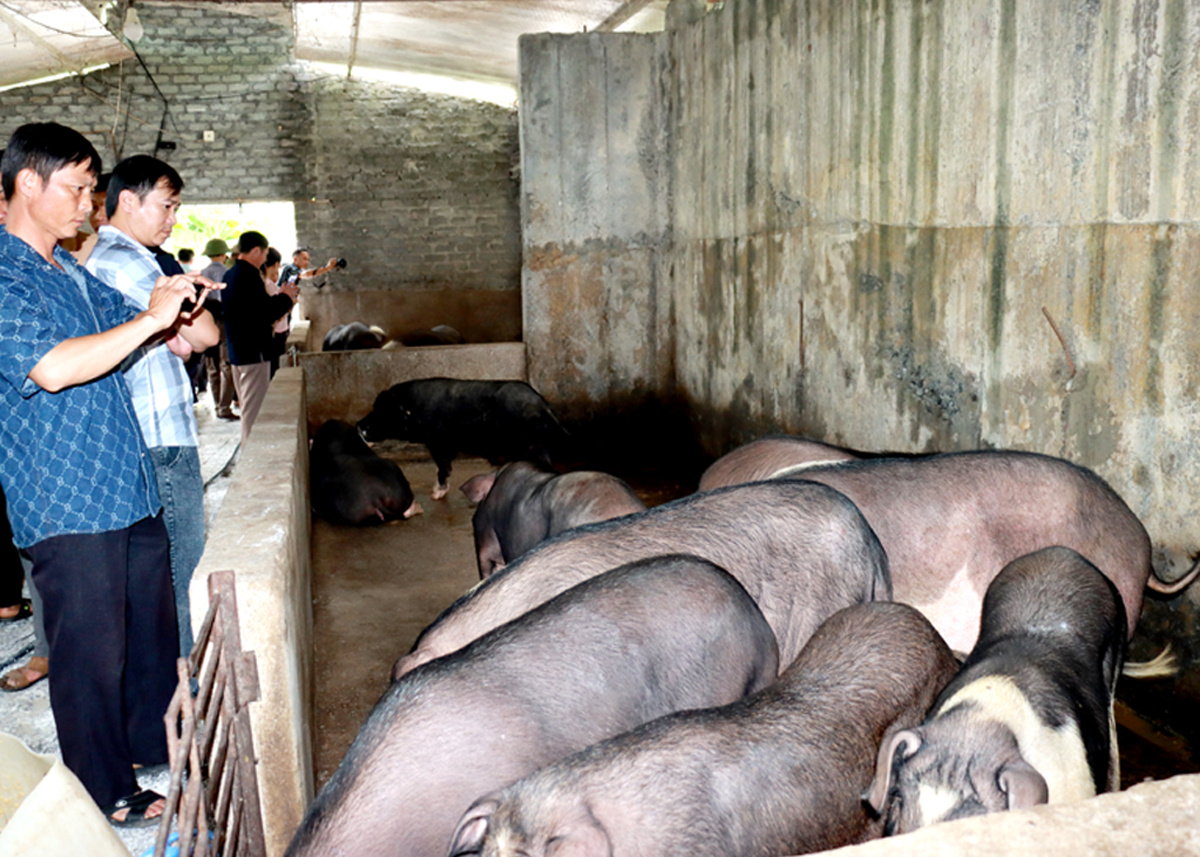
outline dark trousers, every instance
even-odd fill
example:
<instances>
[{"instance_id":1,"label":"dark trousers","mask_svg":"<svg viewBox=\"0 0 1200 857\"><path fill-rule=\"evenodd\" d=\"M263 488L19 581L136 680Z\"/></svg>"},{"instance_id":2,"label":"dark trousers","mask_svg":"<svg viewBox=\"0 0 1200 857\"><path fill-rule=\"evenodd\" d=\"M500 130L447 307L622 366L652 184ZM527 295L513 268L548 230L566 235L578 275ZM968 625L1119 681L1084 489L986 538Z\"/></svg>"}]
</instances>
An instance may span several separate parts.
<instances>
[{"instance_id":1,"label":"dark trousers","mask_svg":"<svg viewBox=\"0 0 1200 857\"><path fill-rule=\"evenodd\" d=\"M42 596L51 669L49 688L62 757L99 805L105 806L138 789L131 764L160 764L168 760L163 718L177 683L178 638L167 533L160 514L119 531L51 537L27 549L33 563L32 576Z\"/></svg>"},{"instance_id":2,"label":"dark trousers","mask_svg":"<svg viewBox=\"0 0 1200 857\"><path fill-rule=\"evenodd\" d=\"M17 547L14 543L11 527L7 514L4 495L0 490L0 608L16 606L21 602L24 579L24 573Z\"/></svg>"}]
</instances>

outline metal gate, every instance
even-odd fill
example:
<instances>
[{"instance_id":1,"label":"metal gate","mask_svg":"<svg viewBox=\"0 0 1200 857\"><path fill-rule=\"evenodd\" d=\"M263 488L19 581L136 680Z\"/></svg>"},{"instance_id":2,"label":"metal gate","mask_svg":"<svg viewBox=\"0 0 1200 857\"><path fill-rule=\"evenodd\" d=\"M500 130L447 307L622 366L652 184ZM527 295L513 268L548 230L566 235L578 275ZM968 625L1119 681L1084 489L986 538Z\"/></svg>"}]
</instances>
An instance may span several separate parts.
<instances>
[{"instance_id":1,"label":"metal gate","mask_svg":"<svg viewBox=\"0 0 1200 857\"><path fill-rule=\"evenodd\" d=\"M216 855L223 857L265 857L265 844L248 705L260 696L255 654L241 650L233 571L213 572L208 581L210 606L189 658L178 659L179 684L165 718L171 775L164 813L157 833L154 856L164 857L173 821L179 834L179 853L182 857Z\"/></svg>"}]
</instances>

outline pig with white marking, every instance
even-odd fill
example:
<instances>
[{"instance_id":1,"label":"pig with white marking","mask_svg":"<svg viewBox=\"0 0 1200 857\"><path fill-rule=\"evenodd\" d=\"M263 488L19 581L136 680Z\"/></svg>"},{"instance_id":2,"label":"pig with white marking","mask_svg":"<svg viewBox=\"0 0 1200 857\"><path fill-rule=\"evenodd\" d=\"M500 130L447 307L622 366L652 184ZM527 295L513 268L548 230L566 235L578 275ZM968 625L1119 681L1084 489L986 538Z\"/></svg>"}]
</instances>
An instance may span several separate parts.
<instances>
[{"instance_id":1,"label":"pig with white marking","mask_svg":"<svg viewBox=\"0 0 1200 857\"><path fill-rule=\"evenodd\" d=\"M887 833L901 833L939 822L998 811L1079 800L1119 788L1113 698L1126 647L1126 621L1121 599L1113 583L1074 550L1055 545L1011 561L992 582L984 599L980 639L958 674L943 691L924 722L914 729L899 731L881 746L874 782L864 798L885 820Z\"/></svg>"}]
</instances>

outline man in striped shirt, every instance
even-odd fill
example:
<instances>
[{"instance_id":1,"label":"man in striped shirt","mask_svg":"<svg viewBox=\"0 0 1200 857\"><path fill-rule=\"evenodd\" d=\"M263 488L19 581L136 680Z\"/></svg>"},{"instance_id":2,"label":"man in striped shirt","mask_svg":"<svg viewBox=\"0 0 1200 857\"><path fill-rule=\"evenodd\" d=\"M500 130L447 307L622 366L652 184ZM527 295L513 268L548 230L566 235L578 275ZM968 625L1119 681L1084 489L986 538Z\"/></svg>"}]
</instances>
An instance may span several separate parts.
<instances>
[{"instance_id":1,"label":"man in striped shirt","mask_svg":"<svg viewBox=\"0 0 1200 857\"><path fill-rule=\"evenodd\" d=\"M144 441L153 461L170 544L171 571L179 625L181 657L191 652L192 640L188 586L203 551L205 534L203 499L204 488L200 470L197 427L193 409L193 392L184 361L191 348L178 335L136 349L122 365ZM164 274L153 250L167 240L176 221L183 181L169 164L141 154L126 159L113 168L106 201L109 223L100 227L99 237L85 267L104 283L122 293L130 304L144 310L156 281ZM220 334L211 316L203 311L190 321L190 340L198 349L216 344Z\"/></svg>"}]
</instances>

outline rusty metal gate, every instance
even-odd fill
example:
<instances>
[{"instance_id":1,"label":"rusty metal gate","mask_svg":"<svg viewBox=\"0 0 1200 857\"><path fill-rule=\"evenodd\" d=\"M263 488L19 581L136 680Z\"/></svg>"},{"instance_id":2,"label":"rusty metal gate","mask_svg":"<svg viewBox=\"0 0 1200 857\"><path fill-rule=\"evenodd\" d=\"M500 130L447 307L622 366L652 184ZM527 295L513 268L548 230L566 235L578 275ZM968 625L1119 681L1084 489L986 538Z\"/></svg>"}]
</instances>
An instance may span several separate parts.
<instances>
[{"instance_id":1,"label":"rusty metal gate","mask_svg":"<svg viewBox=\"0 0 1200 857\"><path fill-rule=\"evenodd\" d=\"M216 855L224 857L265 857L265 844L248 705L259 698L259 688L255 654L241 651L233 571L213 572L208 581L210 606L190 656L178 660L179 684L165 718L171 775L164 813L157 833L154 856L164 857L173 822L179 835L179 853L182 857Z\"/></svg>"}]
</instances>

